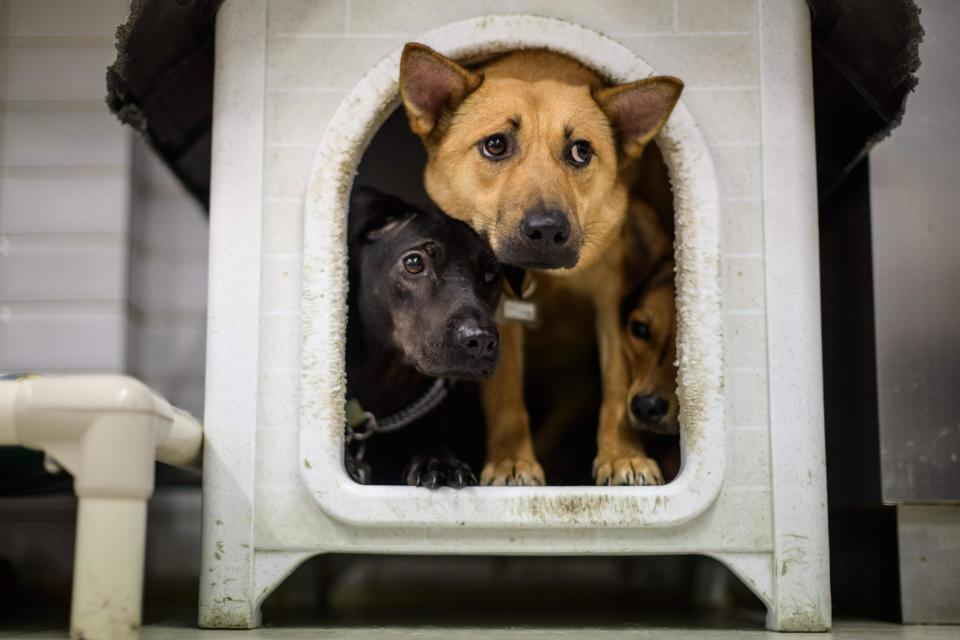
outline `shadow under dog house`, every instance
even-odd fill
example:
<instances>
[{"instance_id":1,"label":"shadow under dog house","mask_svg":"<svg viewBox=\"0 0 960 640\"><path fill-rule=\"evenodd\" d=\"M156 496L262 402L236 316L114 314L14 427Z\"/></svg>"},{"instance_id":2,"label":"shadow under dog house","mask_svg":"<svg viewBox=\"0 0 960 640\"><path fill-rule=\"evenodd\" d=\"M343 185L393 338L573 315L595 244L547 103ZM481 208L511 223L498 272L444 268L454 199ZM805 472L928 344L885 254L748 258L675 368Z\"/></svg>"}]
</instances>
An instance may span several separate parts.
<instances>
[{"instance_id":1,"label":"shadow under dog house","mask_svg":"<svg viewBox=\"0 0 960 640\"><path fill-rule=\"evenodd\" d=\"M738 3L533 1L469 3L410 0L402 3L226 1L217 15L212 148L210 282L204 460L204 531L199 624L219 629L258 626L260 604L305 559L321 553L566 554L704 554L728 565L766 604L770 629L813 632L830 628L830 607L822 400L816 195L809 15L803 0ZM465 62L517 48L540 47L567 53L620 83L659 73L677 75L688 84L680 104L657 141L671 176L675 201L683 467L676 481L660 487L479 487L457 491L356 485L342 471L347 200L360 157L377 128L396 107L398 66L402 45L414 39Z\"/></svg>"}]
</instances>

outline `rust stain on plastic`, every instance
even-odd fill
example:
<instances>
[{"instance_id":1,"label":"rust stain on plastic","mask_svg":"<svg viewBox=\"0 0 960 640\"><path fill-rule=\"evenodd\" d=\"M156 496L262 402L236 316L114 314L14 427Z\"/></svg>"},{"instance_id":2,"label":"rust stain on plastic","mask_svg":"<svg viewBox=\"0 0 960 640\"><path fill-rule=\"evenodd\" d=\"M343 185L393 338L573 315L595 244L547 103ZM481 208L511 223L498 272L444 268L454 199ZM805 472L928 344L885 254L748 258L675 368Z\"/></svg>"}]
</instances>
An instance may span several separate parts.
<instances>
[{"instance_id":1,"label":"rust stain on plastic","mask_svg":"<svg viewBox=\"0 0 960 640\"><path fill-rule=\"evenodd\" d=\"M542 521L551 521L560 520L572 522L581 522L598 525L610 524L611 519L622 520L632 520L639 524L643 523L649 502L646 498L628 499L621 495L602 494L587 496L534 496L525 501L523 511L532 518ZM615 510L616 515L612 518L611 510Z\"/></svg>"}]
</instances>

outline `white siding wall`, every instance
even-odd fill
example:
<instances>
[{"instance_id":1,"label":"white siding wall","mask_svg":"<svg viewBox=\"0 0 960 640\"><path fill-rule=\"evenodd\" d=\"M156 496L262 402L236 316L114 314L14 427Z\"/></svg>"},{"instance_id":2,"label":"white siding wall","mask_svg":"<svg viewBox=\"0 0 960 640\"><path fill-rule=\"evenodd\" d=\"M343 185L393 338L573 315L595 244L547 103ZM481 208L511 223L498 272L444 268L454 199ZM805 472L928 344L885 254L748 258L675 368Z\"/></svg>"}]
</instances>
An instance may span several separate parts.
<instances>
[{"instance_id":1,"label":"white siding wall","mask_svg":"<svg viewBox=\"0 0 960 640\"><path fill-rule=\"evenodd\" d=\"M115 59L114 36L116 27L126 19L129 0L0 0L0 369L61 372L126 371L138 376L176 403L198 413L202 410L206 289L206 221L200 209L145 146L109 113L104 102L106 67Z\"/></svg>"},{"instance_id":2,"label":"white siding wall","mask_svg":"<svg viewBox=\"0 0 960 640\"><path fill-rule=\"evenodd\" d=\"M178 405L202 416L205 360L205 319L206 309L208 224L200 206L184 190L169 171L145 144L138 141L133 146L133 184L131 205L130 286L131 329L129 347L129 371Z\"/></svg>"},{"instance_id":3,"label":"white siding wall","mask_svg":"<svg viewBox=\"0 0 960 640\"><path fill-rule=\"evenodd\" d=\"M8 0L0 3L0 179L0 368L54 371L121 371L126 363L127 291L126 273L129 199L130 134L118 125L103 103L105 67L114 59L113 33L127 12L125 0Z\"/></svg>"}]
</instances>

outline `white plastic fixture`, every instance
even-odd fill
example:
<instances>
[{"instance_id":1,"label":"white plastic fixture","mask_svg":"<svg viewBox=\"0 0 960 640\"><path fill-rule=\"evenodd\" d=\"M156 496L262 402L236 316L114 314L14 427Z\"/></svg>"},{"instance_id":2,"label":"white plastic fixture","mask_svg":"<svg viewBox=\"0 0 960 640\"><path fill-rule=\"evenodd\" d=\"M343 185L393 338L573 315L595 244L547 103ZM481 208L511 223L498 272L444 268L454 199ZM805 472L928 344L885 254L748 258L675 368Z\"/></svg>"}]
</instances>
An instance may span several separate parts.
<instances>
[{"instance_id":1,"label":"white plastic fixture","mask_svg":"<svg viewBox=\"0 0 960 640\"><path fill-rule=\"evenodd\" d=\"M0 445L18 445L39 450L73 476L78 507L70 629L70 638L92 640L132 639L138 637L141 617L147 512L146 503L154 488L154 460L187 467L199 463L203 427L190 415L175 408L140 381L120 375L39 377L0 381Z\"/></svg>"},{"instance_id":2,"label":"white plastic fixture","mask_svg":"<svg viewBox=\"0 0 960 640\"><path fill-rule=\"evenodd\" d=\"M696 553L713 556L728 565L767 604L770 629L823 631L830 625L819 360L815 187L812 192L812 124L809 97L809 63L791 47L771 48L769 97L776 110L763 109L762 136L790 161L763 168L763 207L776 203L779 215L764 217L768 309L766 323L770 425L756 428L769 459L751 459L742 434L729 431L723 409L733 390L725 389L720 268L720 198L711 150L682 99L657 141L669 169L675 195L679 382L683 468L675 481L662 487L488 487L430 492L409 487L359 486L342 469L346 292L346 210L353 177L367 144L396 104L400 48L372 68L347 95L325 129L306 190L299 287L290 284L289 273L268 267L287 256L261 255L267 235L284 222L264 217L264 151L267 50L267 4L258 0L225 4L218 19L211 203L211 275L204 469L204 534L200 624L205 627L248 628L259 624L259 607L268 594L307 557L322 553L633 554ZM619 83L656 73L631 50L598 33L567 22L531 16L488 16L450 24L415 38L449 56L468 62L517 48L543 47L573 56ZM791 29L789 41L809 54L802 4L775 3L766 19L772 28ZM285 318L299 319L299 333L274 329ZM300 384L296 396L281 387L292 375ZM725 469L725 460L731 456L749 468Z\"/></svg>"}]
</instances>

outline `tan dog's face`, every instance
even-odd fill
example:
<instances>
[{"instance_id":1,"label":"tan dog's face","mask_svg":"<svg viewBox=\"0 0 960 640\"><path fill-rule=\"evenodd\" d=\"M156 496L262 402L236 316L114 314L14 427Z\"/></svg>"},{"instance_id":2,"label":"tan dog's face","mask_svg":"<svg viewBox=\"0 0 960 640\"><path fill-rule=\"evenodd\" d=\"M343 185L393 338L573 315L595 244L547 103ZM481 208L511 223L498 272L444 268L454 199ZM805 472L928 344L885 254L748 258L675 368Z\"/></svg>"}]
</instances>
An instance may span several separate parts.
<instances>
[{"instance_id":1,"label":"tan dog's face","mask_svg":"<svg viewBox=\"0 0 960 640\"><path fill-rule=\"evenodd\" d=\"M664 282L653 285L644 292L629 310L624 327L625 337L624 343L631 383L628 395L628 413L631 426L637 429L663 434L676 434L679 430L676 389L677 369L676 364L676 319L673 282Z\"/></svg>"},{"instance_id":2,"label":"tan dog's face","mask_svg":"<svg viewBox=\"0 0 960 640\"><path fill-rule=\"evenodd\" d=\"M660 129L677 101L682 85L676 78L654 78L616 87L605 87L598 76L572 59L544 51L514 52L490 63L475 73L421 45L411 44L406 47L401 65L401 93L413 131L421 137L429 154L424 183L432 199L450 215L466 222L488 240L500 262L529 269L567 269L589 265L606 247L613 233L619 230L626 208L628 192L618 178L622 159L637 156Z\"/></svg>"}]
</instances>

